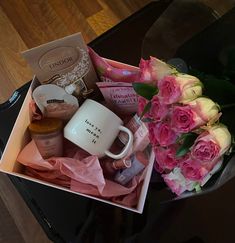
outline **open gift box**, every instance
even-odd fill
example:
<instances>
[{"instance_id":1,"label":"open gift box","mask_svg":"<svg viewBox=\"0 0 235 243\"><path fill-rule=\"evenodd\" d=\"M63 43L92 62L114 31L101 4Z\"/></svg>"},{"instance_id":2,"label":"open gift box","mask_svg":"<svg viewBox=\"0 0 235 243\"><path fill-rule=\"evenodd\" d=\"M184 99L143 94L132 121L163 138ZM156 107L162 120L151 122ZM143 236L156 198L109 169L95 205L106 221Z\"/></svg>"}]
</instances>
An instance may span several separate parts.
<instances>
[{"instance_id":1,"label":"open gift box","mask_svg":"<svg viewBox=\"0 0 235 243\"><path fill-rule=\"evenodd\" d=\"M24 174L24 166L17 161L17 157L20 152L25 146L31 140L30 135L27 129L30 123L32 118L29 109L29 105L32 100L32 92L37 85L38 85L38 81L36 77L34 77L25 99L13 128L0 162L0 171L8 174L26 179L44 185L56 188L65 191L100 201L113 205L139 213L142 213L143 211L145 200L151 175L154 161L154 155L152 151L150 154L149 163L146 169L146 172L139 195L138 201L135 207L130 207L113 202L107 199L102 199L102 198L89 195L82 193L76 192L70 189L28 176L29 175ZM136 69L136 67L131 66L111 60L107 60L112 66L120 68L122 67L131 70Z\"/></svg>"}]
</instances>

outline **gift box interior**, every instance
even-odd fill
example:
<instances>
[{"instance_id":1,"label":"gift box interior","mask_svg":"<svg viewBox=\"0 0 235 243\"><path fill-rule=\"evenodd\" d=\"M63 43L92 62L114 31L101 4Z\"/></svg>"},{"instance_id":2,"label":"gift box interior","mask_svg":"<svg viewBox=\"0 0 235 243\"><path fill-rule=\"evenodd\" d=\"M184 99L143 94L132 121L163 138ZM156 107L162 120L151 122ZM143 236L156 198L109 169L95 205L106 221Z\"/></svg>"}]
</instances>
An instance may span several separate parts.
<instances>
[{"instance_id":1,"label":"gift box interior","mask_svg":"<svg viewBox=\"0 0 235 243\"><path fill-rule=\"evenodd\" d=\"M19 177L9 175L9 177L18 190L32 212L47 234L49 238L56 242L65 242L77 239L85 236L85 228L82 234L79 233L81 227L86 227L90 227L90 223L86 224L86 221L92 222L94 215L99 215L99 212L105 212L106 216L98 217L102 221L108 217L110 223L110 218L115 218L117 207L111 207L106 203L100 203L96 200L91 200L82 196L81 197L72 193L67 193L64 191ZM170 3L170 2L156 2L149 5L117 26L90 43L89 45L99 53L109 58L134 65L138 64L141 53L142 38L138 38L144 35L153 22L157 19ZM3 129L0 130L1 136L1 156L5 147L14 124L30 85L30 81L26 84L17 90L16 90L10 99L1 105L1 124L5 124ZM127 213L127 211L120 208L120 212ZM103 227L108 226L104 223L98 224ZM130 36L130 26L132 26L132 33ZM143 26L142 22L144 17L145 21ZM133 48L129 49L130 43ZM80 212L78 217L76 212ZM117 52L115 48L119 47ZM28 93L28 99L31 97ZM97 212L93 215L94 210ZM128 227L125 231L129 231ZM66 224L63 222L70 222ZM128 56L126 54L128 50Z\"/></svg>"},{"instance_id":2,"label":"gift box interior","mask_svg":"<svg viewBox=\"0 0 235 243\"><path fill-rule=\"evenodd\" d=\"M230 31L234 26L234 9L229 14L212 25L200 34L195 37L191 40L187 42L178 49L176 53L172 53L172 56L180 57L184 59L187 63L189 65L196 67L201 70L215 72L214 65L218 65L218 54L223 48L225 39L228 45L232 45L234 42L234 36ZM158 210L155 204L159 202L158 198L162 196L160 192L162 188L161 184L159 188L159 183L155 179L154 174L151 181L149 200L150 204L148 206L149 210L146 211L146 217L150 217L156 213L153 217L155 222L155 215L159 222L159 218L163 220L163 221L169 218L163 212L164 219L158 213L157 214ZM210 202L213 203L213 197L210 193L210 196L201 197L201 199L190 199L187 201L187 205L192 208L194 206L200 205L200 201L204 206L208 211L205 215L210 212L211 205L206 208L205 205ZM54 197L58 198L66 198L72 202L74 200L70 198L70 194L62 193L61 195L59 190L57 190L59 193ZM20 171L20 168L15 167L15 163L10 164L12 165L6 166L6 169L12 172L9 174L14 174L12 171L15 170ZM27 141L23 141L17 137L14 138L14 143L20 147ZM35 183L26 187L32 190L32 192L35 187L41 190L41 184ZM59 226L56 222L57 226L64 234L64 237L71 237L69 230L64 233L63 228L60 224ZM146 56L151 55L151 51L143 45L143 54ZM151 238L153 237L148 234L148 230L142 234L141 233L142 239ZM48 206L48 200L38 199L41 205ZM51 212L51 210L44 209L44 213L46 212L48 217L54 218ZM8 150L8 155L14 162L15 155ZM227 179L231 179L233 177L232 168L228 173ZM138 219L144 221L142 226L138 225L137 224L137 228L142 227L146 223L146 218ZM45 196L50 197L50 190L48 191L44 190ZM27 116L21 118L26 126L27 122ZM21 127L15 127L21 131L19 131L23 136L24 134ZM202 52L198 52L198 49L202 48L203 47L206 49ZM157 204L162 211L166 207ZM223 212L229 216L231 212L229 208L228 212ZM27 99L30 99L30 94L28 94L25 102L28 102ZM71 225L73 212L70 212ZM85 210L85 203L86 199L84 197L83 205ZM189 210L185 210L183 213L187 214ZM217 198L216 195L220 195L215 193L215 196L218 200L222 197ZM218 211L218 218L222 217ZM54 203L51 204L51 209L54 207ZM84 212L84 216L80 215L82 219L82 217L86 218L86 217ZM24 92L28 88L28 84L24 90ZM226 221L226 225L228 225L230 221ZM161 229L161 224L157 224ZM199 228L194 227L195 231ZM156 232L154 227L154 236ZM218 39L218 31L220 35ZM230 183L230 187L234 185ZM225 237L229 237L228 233ZM167 197L163 196L164 200ZM169 207L166 211L169 212ZM170 219L167 225L169 226ZM75 200L74 206L77 201ZM229 201L230 204L233 200ZM225 181L221 184L223 184L227 181ZM188 222L184 225L188 225ZM214 224L217 224L216 220ZM75 224L78 225L77 221ZM216 186L214 189L218 188ZM63 205L60 207L63 208ZM226 209L226 206L223 208ZM145 41L149 39L147 38ZM226 197L224 200L226 201ZM221 201L221 205L223 204ZM178 204L178 206L182 204ZM181 212L179 208L179 212ZM162 222L160 219L160 223Z\"/></svg>"},{"instance_id":3,"label":"gift box interior","mask_svg":"<svg viewBox=\"0 0 235 243\"><path fill-rule=\"evenodd\" d=\"M138 202L136 206L128 206L113 202L108 199L102 199L102 197L97 197L74 191L54 183L47 182L42 179L38 179L31 176L29 176L24 173L25 167L17 162L17 157L20 152L26 145L31 140L29 132L27 129L32 119L31 114L29 111L29 105L32 99L32 91L36 87L40 85L36 77L33 80L25 99L9 139L2 157L1 160L0 170L5 173L31 180L52 187L81 195L88 196L86 197L91 198L124 208L140 213L142 213L149 183L151 175L154 158L153 153L149 152L149 163L148 167L141 191L139 195ZM136 68L134 67L117 62L111 60L107 60L112 66L121 68L120 67L131 70Z\"/></svg>"}]
</instances>

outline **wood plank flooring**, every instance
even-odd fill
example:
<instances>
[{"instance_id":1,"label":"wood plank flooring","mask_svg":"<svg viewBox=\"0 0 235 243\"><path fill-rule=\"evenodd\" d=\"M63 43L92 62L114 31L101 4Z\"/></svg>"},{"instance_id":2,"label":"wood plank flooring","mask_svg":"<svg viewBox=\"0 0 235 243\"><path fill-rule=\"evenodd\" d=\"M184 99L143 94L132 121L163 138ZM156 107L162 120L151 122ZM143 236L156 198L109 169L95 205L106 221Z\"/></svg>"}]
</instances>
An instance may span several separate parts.
<instances>
[{"instance_id":1,"label":"wood plank flooring","mask_svg":"<svg viewBox=\"0 0 235 243\"><path fill-rule=\"evenodd\" d=\"M106 31L124 19L150 2L150 0L0 0L0 103L2 103L10 97L13 91L32 78L32 73L20 54L22 51L73 33L82 32L84 38L87 43ZM0 242L9 243L22 243L20 242L37 243L49 242L45 234L7 177L0 173ZM234 6L234 0L228 0L224 1L216 0L200 0L213 9L220 15L224 14L229 9Z\"/></svg>"},{"instance_id":2,"label":"wood plank flooring","mask_svg":"<svg viewBox=\"0 0 235 243\"><path fill-rule=\"evenodd\" d=\"M87 43L94 39L98 36L112 27L151 1L149 0L129 0L127 1L113 0L27 0L1 0L0 3L0 104L9 98L13 91L32 78L32 74L30 70L20 53L25 50L53 40L78 32L82 32L84 38Z\"/></svg>"}]
</instances>

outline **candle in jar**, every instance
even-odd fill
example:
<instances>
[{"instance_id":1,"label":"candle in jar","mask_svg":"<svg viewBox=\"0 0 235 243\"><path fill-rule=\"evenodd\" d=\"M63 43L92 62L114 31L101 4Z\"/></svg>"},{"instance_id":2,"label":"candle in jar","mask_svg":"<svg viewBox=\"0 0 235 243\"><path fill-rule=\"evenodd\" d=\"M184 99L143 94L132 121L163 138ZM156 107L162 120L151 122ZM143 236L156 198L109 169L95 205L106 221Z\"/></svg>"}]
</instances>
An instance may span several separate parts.
<instances>
[{"instance_id":1,"label":"candle in jar","mask_svg":"<svg viewBox=\"0 0 235 243\"><path fill-rule=\"evenodd\" d=\"M45 159L52 157L61 157L63 154L63 136L62 132L63 124L62 120L54 118L44 118L44 119L31 122L28 128L30 132L31 136L35 143L42 157Z\"/></svg>"}]
</instances>

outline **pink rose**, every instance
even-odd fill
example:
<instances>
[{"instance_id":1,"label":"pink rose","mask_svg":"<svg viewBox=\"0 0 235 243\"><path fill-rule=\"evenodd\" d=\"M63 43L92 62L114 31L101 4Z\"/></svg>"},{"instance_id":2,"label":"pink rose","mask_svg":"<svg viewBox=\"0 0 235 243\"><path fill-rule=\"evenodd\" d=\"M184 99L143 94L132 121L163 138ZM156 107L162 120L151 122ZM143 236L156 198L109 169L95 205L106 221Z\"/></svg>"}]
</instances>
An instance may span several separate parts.
<instances>
[{"instance_id":1,"label":"pink rose","mask_svg":"<svg viewBox=\"0 0 235 243\"><path fill-rule=\"evenodd\" d=\"M160 166L156 160L155 161L153 167L158 173L162 174L164 171L165 170L161 167Z\"/></svg>"},{"instance_id":2,"label":"pink rose","mask_svg":"<svg viewBox=\"0 0 235 243\"><path fill-rule=\"evenodd\" d=\"M179 164L178 160L176 157L176 146L171 146L167 148L163 148L158 146L154 148L154 151L156 159L154 167L156 168L158 172L162 173L164 171L171 170Z\"/></svg>"},{"instance_id":3,"label":"pink rose","mask_svg":"<svg viewBox=\"0 0 235 243\"><path fill-rule=\"evenodd\" d=\"M193 148L192 153L193 157L199 160L206 162L210 162L217 158L219 156L219 152L220 150L219 145L212 141L206 141L200 140L198 141L197 141Z\"/></svg>"},{"instance_id":4,"label":"pink rose","mask_svg":"<svg viewBox=\"0 0 235 243\"><path fill-rule=\"evenodd\" d=\"M149 134L150 143L153 145L168 146L176 142L177 135L170 125L167 121L163 121L165 122L154 123L150 123L148 124Z\"/></svg>"},{"instance_id":5,"label":"pink rose","mask_svg":"<svg viewBox=\"0 0 235 243\"><path fill-rule=\"evenodd\" d=\"M195 119L194 120L195 115L190 106L177 106L173 108L172 117L172 126L179 132L181 132L186 133L190 131L198 125L200 125L201 124L196 124Z\"/></svg>"},{"instance_id":6,"label":"pink rose","mask_svg":"<svg viewBox=\"0 0 235 243\"><path fill-rule=\"evenodd\" d=\"M150 60L147 60L141 59L139 66L140 68L140 81L147 83L151 83L154 84L165 76L170 74L174 71L175 73L175 69L174 69L170 66L164 62L154 57L150 57Z\"/></svg>"},{"instance_id":7,"label":"pink rose","mask_svg":"<svg viewBox=\"0 0 235 243\"><path fill-rule=\"evenodd\" d=\"M179 74L169 76L165 76L163 79L159 80L158 84L159 92L159 96L163 103L167 104L171 104L179 102L180 103L186 103L196 98L202 94L202 86L200 81L195 77L190 75L177 73Z\"/></svg>"},{"instance_id":8,"label":"pink rose","mask_svg":"<svg viewBox=\"0 0 235 243\"><path fill-rule=\"evenodd\" d=\"M150 142L153 146L157 144L158 143L155 135L155 131L154 133L155 129L156 123L148 123L149 138Z\"/></svg>"},{"instance_id":9,"label":"pink rose","mask_svg":"<svg viewBox=\"0 0 235 243\"><path fill-rule=\"evenodd\" d=\"M194 159L201 161L208 170L211 170L214 165L216 161L218 161L223 154L230 148L231 144L231 135L226 127L222 125L217 125L210 127L207 131L203 132L196 140L192 148L191 154Z\"/></svg>"},{"instance_id":10,"label":"pink rose","mask_svg":"<svg viewBox=\"0 0 235 243\"><path fill-rule=\"evenodd\" d=\"M210 121L215 120L215 119L218 115L218 106L211 100L207 98L201 97L190 102L186 105L182 106L175 106L173 107L172 116L172 125L177 132L182 133L186 133L207 123Z\"/></svg>"},{"instance_id":11,"label":"pink rose","mask_svg":"<svg viewBox=\"0 0 235 243\"><path fill-rule=\"evenodd\" d=\"M190 156L187 156L186 160L185 158L180 161L180 165L181 171L185 178L195 181L199 181L203 179L209 172L206 168L204 168L201 162L194 159Z\"/></svg>"},{"instance_id":12,"label":"pink rose","mask_svg":"<svg viewBox=\"0 0 235 243\"><path fill-rule=\"evenodd\" d=\"M166 77L159 81L158 84L159 91L159 95L163 103L170 104L174 103L178 101L181 94L181 91L179 85L177 84L175 76L166 76Z\"/></svg>"},{"instance_id":13,"label":"pink rose","mask_svg":"<svg viewBox=\"0 0 235 243\"><path fill-rule=\"evenodd\" d=\"M156 124L154 131L154 135L156 136L156 139L159 145L162 146L168 146L174 143L175 143L176 139L177 139L177 135L168 122L164 121L165 122L160 122Z\"/></svg>"},{"instance_id":14,"label":"pink rose","mask_svg":"<svg viewBox=\"0 0 235 243\"><path fill-rule=\"evenodd\" d=\"M161 104L159 99L157 95L155 95L152 99L151 101L152 105L151 103L151 108L149 112L150 116L152 117L154 121L160 121L167 115L168 111L168 106L164 104Z\"/></svg>"},{"instance_id":15,"label":"pink rose","mask_svg":"<svg viewBox=\"0 0 235 243\"><path fill-rule=\"evenodd\" d=\"M197 182L187 179L182 175L181 170L180 168L176 167L173 171L168 174L162 175L163 178L165 182L171 190L173 192L179 196L181 194L186 191L192 191L197 186Z\"/></svg>"}]
</instances>

